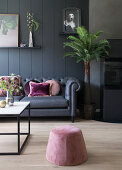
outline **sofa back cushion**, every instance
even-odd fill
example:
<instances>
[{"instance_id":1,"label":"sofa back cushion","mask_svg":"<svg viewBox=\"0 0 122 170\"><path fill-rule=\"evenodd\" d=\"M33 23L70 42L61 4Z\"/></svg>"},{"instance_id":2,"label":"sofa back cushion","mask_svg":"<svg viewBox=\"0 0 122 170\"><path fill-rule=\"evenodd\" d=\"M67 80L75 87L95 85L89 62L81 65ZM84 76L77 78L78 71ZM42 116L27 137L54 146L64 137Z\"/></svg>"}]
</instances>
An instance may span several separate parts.
<instances>
[{"instance_id":1,"label":"sofa back cushion","mask_svg":"<svg viewBox=\"0 0 122 170\"><path fill-rule=\"evenodd\" d=\"M17 89L15 90L14 90L13 95L16 96L21 96L22 94L21 89L20 91L19 87L21 84L21 78L18 74L17 76L14 76L14 89ZM0 79L0 83L2 83L2 81L6 81L6 85L8 85L8 88L10 84L11 86L11 76L1 76ZM0 87L0 97L5 97L6 95L6 91L1 89Z\"/></svg>"}]
</instances>

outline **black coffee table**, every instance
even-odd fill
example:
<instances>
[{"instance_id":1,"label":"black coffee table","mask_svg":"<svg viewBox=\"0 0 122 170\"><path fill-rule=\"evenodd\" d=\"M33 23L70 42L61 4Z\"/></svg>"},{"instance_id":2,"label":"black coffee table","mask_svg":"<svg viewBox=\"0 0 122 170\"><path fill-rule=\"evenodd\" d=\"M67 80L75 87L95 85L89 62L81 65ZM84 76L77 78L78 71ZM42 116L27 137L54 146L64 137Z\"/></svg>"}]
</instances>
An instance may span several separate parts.
<instances>
[{"instance_id":1,"label":"black coffee table","mask_svg":"<svg viewBox=\"0 0 122 170\"><path fill-rule=\"evenodd\" d=\"M0 155L20 155L21 152L26 143L28 138L30 134L30 102L15 102L13 106L7 106L4 108L0 108L0 117L16 117L17 119L17 124L18 126L17 133L0 133L0 135L17 135L18 137L17 143L18 147L18 151L16 152L4 152L0 153ZM20 130L20 122L21 116L25 109L28 109L28 132L26 133L21 133ZM20 135L26 135L26 137L22 145L20 147Z\"/></svg>"}]
</instances>

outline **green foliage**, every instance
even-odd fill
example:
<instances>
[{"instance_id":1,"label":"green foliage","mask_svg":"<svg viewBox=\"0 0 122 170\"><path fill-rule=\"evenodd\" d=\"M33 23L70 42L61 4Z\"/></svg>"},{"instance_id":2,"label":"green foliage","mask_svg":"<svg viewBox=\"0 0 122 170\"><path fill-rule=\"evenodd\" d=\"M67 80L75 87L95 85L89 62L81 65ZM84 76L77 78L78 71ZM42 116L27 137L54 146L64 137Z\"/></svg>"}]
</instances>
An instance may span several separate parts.
<instances>
[{"instance_id":1,"label":"green foliage","mask_svg":"<svg viewBox=\"0 0 122 170\"><path fill-rule=\"evenodd\" d=\"M98 61L101 57L105 58L105 57L109 56L109 52L108 51L110 47L109 42L106 40L98 40L99 36L104 32L102 31L100 31L95 34L91 33L90 33L85 29L86 28L81 26L81 27L76 28L78 36L78 38L74 36L68 36L68 40L71 40L69 41L64 43L64 49L65 47L69 47L73 50L70 52L65 53L64 57L68 56L72 57L76 57L76 62L78 63L82 61L90 63L93 59L94 60Z\"/></svg>"},{"instance_id":2,"label":"green foliage","mask_svg":"<svg viewBox=\"0 0 122 170\"><path fill-rule=\"evenodd\" d=\"M3 35L7 35L9 29L10 30L14 30L17 26L18 20L18 16L14 15L0 15L0 30L2 27L2 33Z\"/></svg>"},{"instance_id":3,"label":"green foliage","mask_svg":"<svg viewBox=\"0 0 122 170\"><path fill-rule=\"evenodd\" d=\"M29 29L29 31L32 31L33 27L35 32L36 31L37 31L39 27L39 23L36 21L35 21L33 12L32 14L27 12L27 25Z\"/></svg>"},{"instance_id":4,"label":"green foliage","mask_svg":"<svg viewBox=\"0 0 122 170\"><path fill-rule=\"evenodd\" d=\"M13 91L14 91L18 92L20 88L21 91L23 89L21 88L23 87L19 86L18 85L19 89L14 89L14 76L15 76L12 72L11 76L10 81L11 82L9 86L8 85L6 81L0 81L0 87L2 90L9 91L12 96Z\"/></svg>"}]
</instances>

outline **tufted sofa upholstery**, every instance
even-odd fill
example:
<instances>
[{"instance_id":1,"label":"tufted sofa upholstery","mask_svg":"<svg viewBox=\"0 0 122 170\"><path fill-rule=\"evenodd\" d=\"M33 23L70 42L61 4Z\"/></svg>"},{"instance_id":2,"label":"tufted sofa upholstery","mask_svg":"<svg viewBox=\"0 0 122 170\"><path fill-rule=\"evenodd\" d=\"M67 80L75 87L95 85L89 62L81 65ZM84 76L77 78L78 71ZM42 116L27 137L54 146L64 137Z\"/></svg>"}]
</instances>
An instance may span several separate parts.
<instances>
[{"instance_id":1,"label":"tufted sofa upholstery","mask_svg":"<svg viewBox=\"0 0 122 170\"><path fill-rule=\"evenodd\" d=\"M65 77L67 78L53 78L47 77L49 78L27 78L22 80L22 85L24 86L26 82L30 81L31 80L36 80L40 82L44 82L51 79L55 80L59 82L61 88L60 92L57 96L53 96L47 97L48 96L38 97L30 97L26 96L19 101L30 101L31 115L32 117L41 116L71 116L71 119L73 123L76 112L76 95L77 91L79 91L81 86L79 81L75 78L69 77L71 78ZM27 112L25 109L24 117L25 115L26 117Z\"/></svg>"},{"instance_id":2,"label":"tufted sofa upholstery","mask_svg":"<svg viewBox=\"0 0 122 170\"><path fill-rule=\"evenodd\" d=\"M31 80L36 80L40 82L44 82L51 79L55 80L59 82L61 88L60 93L56 96L51 96L35 97L31 97L25 96L25 94L22 95L24 96L14 96L14 100L17 101L24 102L29 101L30 103L30 111L31 117L50 116L70 116L72 121L73 122L74 122L74 118L76 113L77 101L76 102L77 96L76 98L77 93L80 89L81 86L78 80L75 78L69 77L71 78L65 77L67 78L53 78L47 77L49 78L30 78L22 79L22 85L24 88L25 83ZM23 114L23 116L27 116L28 114L28 110L25 110ZM0 100L5 100L5 97L0 97Z\"/></svg>"}]
</instances>

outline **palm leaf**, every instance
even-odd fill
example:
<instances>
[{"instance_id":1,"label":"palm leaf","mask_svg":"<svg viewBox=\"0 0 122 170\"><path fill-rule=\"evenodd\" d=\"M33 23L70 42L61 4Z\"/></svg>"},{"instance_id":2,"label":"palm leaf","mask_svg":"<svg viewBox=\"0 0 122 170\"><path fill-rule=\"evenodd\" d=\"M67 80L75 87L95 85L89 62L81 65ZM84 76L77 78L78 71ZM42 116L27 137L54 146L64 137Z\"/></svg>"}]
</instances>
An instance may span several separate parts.
<instances>
[{"instance_id":1,"label":"palm leaf","mask_svg":"<svg viewBox=\"0 0 122 170\"><path fill-rule=\"evenodd\" d=\"M96 34L97 38L98 37L104 32L102 31L98 31Z\"/></svg>"},{"instance_id":2,"label":"palm leaf","mask_svg":"<svg viewBox=\"0 0 122 170\"><path fill-rule=\"evenodd\" d=\"M87 36L88 36L88 31L84 28L86 27L79 27L77 28L76 29L78 34L81 39Z\"/></svg>"},{"instance_id":3,"label":"palm leaf","mask_svg":"<svg viewBox=\"0 0 122 170\"><path fill-rule=\"evenodd\" d=\"M69 52L64 55L65 57L68 56L72 57L76 57L76 62L84 61L88 62L92 62L90 61L94 60L98 61L100 57L107 57L109 55L109 51L110 45L108 41L106 40L100 40L98 39L99 37L103 32L104 31L98 31L95 35L94 33L90 33L84 28L86 27L80 27L76 28L76 29L78 36L78 37L73 36L69 36L68 39L69 41L64 43L64 48L66 47L70 47L72 50L72 52Z\"/></svg>"},{"instance_id":4,"label":"palm leaf","mask_svg":"<svg viewBox=\"0 0 122 170\"><path fill-rule=\"evenodd\" d=\"M64 54L63 58L67 57L68 56L73 57L77 54L74 52L68 52Z\"/></svg>"},{"instance_id":5,"label":"palm leaf","mask_svg":"<svg viewBox=\"0 0 122 170\"><path fill-rule=\"evenodd\" d=\"M81 52L81 49L76 43L72 42L65 42L64 45L64 47L69 47L73 49L74 51Z\"/></svg>"},{"instance_id":6,"label":"palm leaf","mask_svg":"<svg viewBox=\"0 0 122 170\"><path fill-rule=\"evenodd\" d=\"M74 41L80 44L81 44L81 41L77 38L74 36L68 36L68 38L66 38Z\"/></svg>"}]
</instances>

